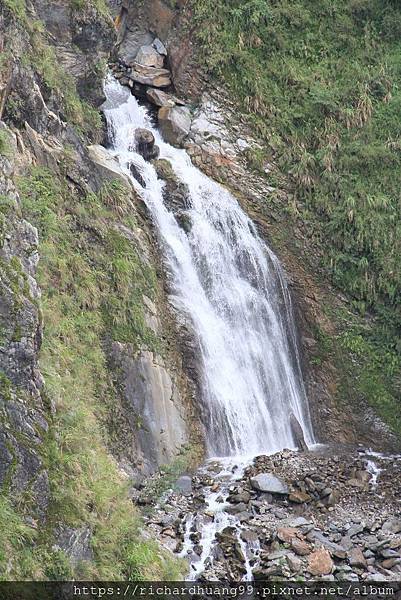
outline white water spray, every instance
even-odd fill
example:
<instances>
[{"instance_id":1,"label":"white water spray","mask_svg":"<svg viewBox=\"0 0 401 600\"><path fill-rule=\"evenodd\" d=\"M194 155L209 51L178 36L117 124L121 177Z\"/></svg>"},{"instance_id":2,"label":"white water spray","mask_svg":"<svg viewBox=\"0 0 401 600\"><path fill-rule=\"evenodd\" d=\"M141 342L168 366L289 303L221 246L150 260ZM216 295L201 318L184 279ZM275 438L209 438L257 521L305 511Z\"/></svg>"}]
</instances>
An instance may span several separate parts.
<instances>
[{"instance_id":1,"label":"white water spray","mask_svg":"<svg viewBox=\"0 0 401 600\"><path fill-rule=\"evenodd\" d=\"M209 454L217 456L252 455L277 451L285 447L294 447L290 418L292 412L302 427L307 444L314 443L306 396L302 380L290 297L283 272L276 257L260 238L253 224L230 193L195 168L186 152L166 144L154 127L146 110L139 106L135 98L112 78L108 78L105 85L106 101L104 108L115 155L124 171L131 177L129 166L134 165L141 173L145 186L131 178L151 214L162 245L166 267L171 277L172 303L190 322L199 345L202 397ZM134 131L138 128L152 129L162 157L169 160L176 175L189 188L189 203L183 209L191 230L187 232L180 226L173 211L166 206L163 196L163 182L158 178L154 168L133 150Z\"/></svg>"}]
</instances>

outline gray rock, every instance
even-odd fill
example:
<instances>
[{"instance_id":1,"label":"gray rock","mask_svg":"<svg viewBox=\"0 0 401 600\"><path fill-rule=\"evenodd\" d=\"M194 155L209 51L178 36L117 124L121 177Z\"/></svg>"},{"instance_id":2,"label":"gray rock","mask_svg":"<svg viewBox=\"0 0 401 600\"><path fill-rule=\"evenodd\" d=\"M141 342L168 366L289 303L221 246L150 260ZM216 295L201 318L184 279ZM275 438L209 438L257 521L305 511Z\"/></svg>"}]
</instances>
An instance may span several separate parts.
<instances>
[{"instance_id":1,"label":"gray rock","mask_svg":"<svg viewBox=\"0 0 401 600\"><path fill-rule=\"evenodd\" d=\"M146 46L141 46L136 56L135 61L141 65L145 66L150 67L162 68L164 64L164 57L152 46L148 45Z\"/></svg>"},{"instance_id":2,"label":"gray rock","mask_svg":"<svg viewBox=\"0 0 401 600\"><path fill-rule=\"evenodd\" d=\"M251 486L256 490L269 493L283 495L288 495L289 491L288 487L285 482L280 479L274 475L270 473L260 473L250 479Z\"/></svg>"},{"instance_id":3,"label":"gray rock","mask_svg":"<svg viewBox=\"0 0 401 600\"><path fill-rule=\"evenodd\" d=\"M234 504L231 506L227 507L226 512L230 514L237 514L243 512L245 512L247 509L247 504L243 503L237 503L239 504Z\"/></svg>"},{"instance_id":4,"label":"gray rock","mask_svg":"<svg viewBox=\"0 0 401 600\"><path fill-rule=\"evenodd\" d=\"M158 113L159 125L164 139L173 146L180 147L184 139L188 136L191 125L191 114L189 108L182 106L176 106L172 107L164 106L160 108Z\"/></svg>"},{"instance_id":5,"label":"gray rock","mask_svg":"<svg viewBox=\"0 0 401 600\"><path fill-rule=\"evenodd\" d=\"M189 441L187 423L185 417L186 411L177 386L167 370L161 357L148 351L137 353L131 345L117 342L113 342L111 352L111 363L120 377L120 384L122 389L124 414L135 444L135 451L143 464L141 470L145 473L151 472L159 465L168 464L179 451L181 447ZM140 426L137 425L140 415Z\"/></svg>"},{"instance_id":6,"label":"gray rock","mask_svg":"<svg viewBox=\"0 0 401 600\"><path fill-rule=\"evenodd\" d=\"M350 538L351 536L351 538L363 532L364 528L364 525L362 524L356 524L351 526L347 533Z\"/></svg>"},{"instance_id":7,"label":"gray rock","mask_svg":"<svg viewBox=\"0 0 401 600\"><path fill-rule=\"evenodd\" d=\"M401 519L396 517L386 520L382 527L382 531L386 532L387 533L391 533L396 534L401 532Z\"/></svg>"},{"instance_id":8,"label":"gray rock","mask_svg":"<svg viewBox=\"0 0 401 600\"><path fill-rule=\"evenodd\" d=\"M159 38L155 38L152 43L153 48L161 55L163 56L167 56L167 50L166 48Z\"/></svg>"},{"instance_id":9,"label":"gray rock","mask_svg":"<svg viewBox=\"0 0 401 600\"><path fill-rule=\"evenodd\" d=\"M192 490L192 480L190 476L184 476L186 475L182 476L177 480L174 487L184 495L188 495L191 494Z\"/></svg>"},{"instance_id":10,"label":"gray rock","mask_svg":"<svg viewBox=\"0 0 401 600\"><path fill-rule=\"evenodd\" d=\"M345 559L347 554L344 547L331 541L322 533L320 531L314 530L309 533L308 537L311 541L318 542L326 548L335 556L340 559Z\"/></svg>"},{"instance_id":11,"label":"gray rock","mask_svg":"<svg viewBox=\"0 0 401 600\"><path fill-rule=\"evenodd\" d=\"M137 128L135 132L135 144L137 151L145 160L149 161L158 158L160 152L159 148L155 144L155 138L152 132L149 130L141 128Z\"/></svg>"},{"instance_id":12,"label":"gray rock","mask_svg":"<svg viewBox=\"0 0 401 600\"><path fill-rule=\"evenodd\" d=\"M367 568L367 563L365 558L361 549L357 547L355 547L348 552L348 560L351 567L353 567L365 569Z\"/></svg>"},{"instance_id":13,"label":"gray rock","mask_svg":"<svg viewBox=\"0 0 401 600\"><path fill-rule=\"evenodd\" d=\"M288 526L296 528L313 524L313 521L300 516L301 517L297 517L288 519Z\"/></svg>"},{"instance_id":14,"label":"gray rock","mask_svg":"<svg viewBox=\"0 0 401 600\"><path fill-rule=\"evenodd\" d=\"M70 559L72 564L76 566L82 561L89 561L93 560L93 553L91 547L91 539L92 535L89 527L84 527L79 529L75 529L67 527L62 527L55 532L56 543L53 547L54 550L61 550L65 552Z\"/></svg>"},{"instance_id":15,"label":"gray rock","mask_svg":"<svg viewBox=\"0 0 401 600\"><path fill-rule=\"evenodd\" d=\"M156 106L161 107L173 107L176 103L174 97L159 89L153 88L148 88L146 92L146 97L147 95L148 100Z\"/></svg>"},{"instance_id":16,"label":"gray rock","mask_svg":"<svg viewBox=\"0 0 401 600\"><path fill-rule=\"evenodd\" d=\"M292 434L295 442L298 448L299 448L303 451L307 451L308 447L305 441L304 436L303 430L298 420L295 415L291 411L290 418L290 425Z\"/></svg>"},{"instance_id":17,"label":"gray rock","mask_svg":"<svg viewBox=\"0 0 401 600\"><path fill-rule=\"evenodd\" d=\"M90 160L95 164L101 175L105 180L117 180L129 189L132 189L132 185L126 174L122 172L121 168L117 160L110 155L106 148L100 145L92 145L87 147Z\"/></svg>"}]
</instances>

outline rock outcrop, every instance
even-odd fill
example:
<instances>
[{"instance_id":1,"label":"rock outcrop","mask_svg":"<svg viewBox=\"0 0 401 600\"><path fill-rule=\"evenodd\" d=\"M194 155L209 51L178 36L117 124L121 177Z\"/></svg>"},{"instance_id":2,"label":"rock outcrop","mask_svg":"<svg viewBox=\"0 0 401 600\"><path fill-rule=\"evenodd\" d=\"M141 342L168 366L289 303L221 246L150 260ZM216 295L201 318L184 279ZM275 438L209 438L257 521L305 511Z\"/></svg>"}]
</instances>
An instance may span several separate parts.
<instances>
[{"instance_id":1,"label":"rock outcrop","mask_svg":"<svg viewBox=\"0 0 401 600\"><path fill-rule=\"evenodd\" d=\"M43 460L42 441L48 430L48 415L42 399L43 379L39 369L38 358L42 337L42 325L40 307L40 290L36 281L36 271L39 258L38 249L38 231L21 217L21 202L12 180L14 174L11 154L17 151L16 141L11 131L4 127L0 130L8 137L10 148L10 159L0 155L0 371L0 488L6 489L16 497L24 493L30 493L35 507L35 515L41 518L45 517L50 494L48 477Z\"/></svg>"}]
</instances>

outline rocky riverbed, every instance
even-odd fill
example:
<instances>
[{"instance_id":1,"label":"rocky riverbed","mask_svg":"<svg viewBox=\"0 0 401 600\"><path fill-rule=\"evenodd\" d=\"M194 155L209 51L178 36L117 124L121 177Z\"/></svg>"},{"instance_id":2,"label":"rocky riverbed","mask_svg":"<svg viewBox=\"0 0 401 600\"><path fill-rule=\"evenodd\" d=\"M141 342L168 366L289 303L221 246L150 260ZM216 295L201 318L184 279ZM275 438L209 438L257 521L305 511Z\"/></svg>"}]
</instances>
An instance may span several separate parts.
<instances>
[{"instance_id":1,"label":"rocky riverbed","mask_svg":"<svg viewBox=\"0 0 401 600\"><path fill-rule=\"evenodd\" d=\"M392 581L401 579L401 456L383 455L361 449L319 447L312 451L300 452L288 450L269 456L259 456L251 461L211 460L194 475L181 477L176 485L146 519L147 528L176 555L189 560L189 579L228 581L270 579L344 581ZM139 504L149 501L144 490L135 496Z\"/></svg>"}]
</instances>

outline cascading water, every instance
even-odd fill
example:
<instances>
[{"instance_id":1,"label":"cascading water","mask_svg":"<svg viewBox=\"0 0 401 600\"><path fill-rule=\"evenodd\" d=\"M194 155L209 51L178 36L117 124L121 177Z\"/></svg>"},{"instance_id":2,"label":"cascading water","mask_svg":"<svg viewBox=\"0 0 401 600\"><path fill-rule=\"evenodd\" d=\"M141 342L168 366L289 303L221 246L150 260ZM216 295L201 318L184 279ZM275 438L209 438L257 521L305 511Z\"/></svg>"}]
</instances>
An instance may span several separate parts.
<instances>
[{"instance_id":1,"label":"cascading water","mask_svg":"<svg viewBox=\"0 0 401 600\"><path fill-rule=\"evenodd\" d=\"M147 112L126 89L110 77L105 82L106 103L104 109L115 156L140 193L152 216L162 244L167 269L171 276L172 302L190 321L199 344L201 357L202 401L207 420L205 424L210 455L220 456L251 455L274 452L286 447L295 447L290 420L292 412L301 425L307 444L314 443L306 396L301 375L290 298L285 278L277 258L259 237L253 224L230 193L195 168L186 152L175 148L164 142ZM189 187L189 202L185 209L190 228L187 232L180 226L174 214L165 204L163 197L163 183L157 176L154 167L140 156L132 146L136 128L146 128L153 131L161 152L160 156L169 160L177 177ZM141 186L130 174L131 164L140 171L145 187Z\"/></svg>"}]
</instances>

